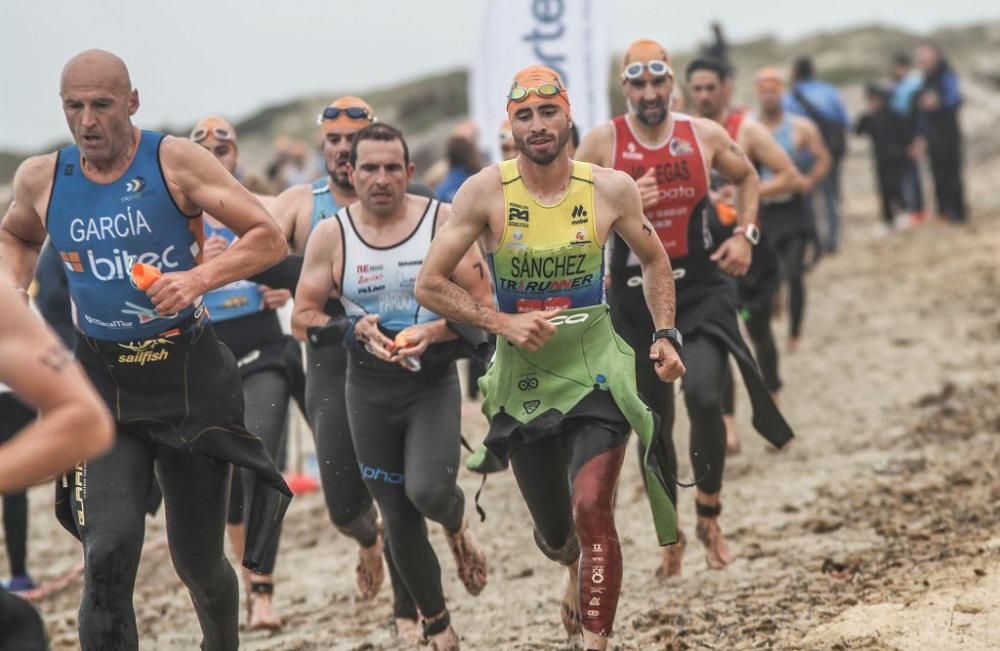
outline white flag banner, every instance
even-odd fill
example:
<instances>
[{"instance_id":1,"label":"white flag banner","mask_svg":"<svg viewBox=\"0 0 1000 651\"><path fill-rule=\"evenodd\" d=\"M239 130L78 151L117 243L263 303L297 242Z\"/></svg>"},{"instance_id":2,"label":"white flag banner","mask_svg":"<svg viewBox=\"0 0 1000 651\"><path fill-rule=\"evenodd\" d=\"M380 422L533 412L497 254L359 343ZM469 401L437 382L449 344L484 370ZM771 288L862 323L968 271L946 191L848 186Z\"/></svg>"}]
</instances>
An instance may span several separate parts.
<instances>
[{"instance_id":1,"label":"white flag banner","mask_svg":"<svg viewBox=\"0 0 1000 651\"><path fill-rule=\"evenodd\" d=\"M564 81L571 101L573 120L581 134L609 119L608 76L610 60L607 0L489 0L479 51L469 77L470 106L472 117L478 126L480 148L493 161L499 160L498 130L506 117L506 96L515 73L528 65L541 64L554 68Z\"/></svg>"}]
</instances>

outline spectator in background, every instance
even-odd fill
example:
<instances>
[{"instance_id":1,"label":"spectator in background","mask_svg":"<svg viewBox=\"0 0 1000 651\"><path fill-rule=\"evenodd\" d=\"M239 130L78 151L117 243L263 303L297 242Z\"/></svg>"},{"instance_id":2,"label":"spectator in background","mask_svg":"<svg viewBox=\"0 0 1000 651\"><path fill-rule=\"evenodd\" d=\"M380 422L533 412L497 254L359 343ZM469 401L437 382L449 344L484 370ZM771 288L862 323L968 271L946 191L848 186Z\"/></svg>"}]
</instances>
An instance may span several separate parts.
<instances>
[{"instance_id":1,"label":"spectator in background","mask_svg":"<svg viewBox=\"0 0 1000 651\"><path fill-rule=\"evenodd\" d=\"M517 157L519 152L513 137L511 124L509 120L504 120L499 130L499 137L501 160L509 160Z\"/></svg>"},{"instance_id":2,"label":"spectator in background","mask_svg":"<svg viewBox=\"0 0 1000 651\"><path fill-rule=\"evenodd\" d=\"M449 168L447 173L436 189L437 198L441 201L450 203L463 182L482 168L478 151L474 139L470 139L463 134L453 133L449 138L446 144L446 154Z\"/></svg>"},{"instance_id":3,"label":"spectator in background","mask_svg":"<svg viewBox=\"0 0 1000 651\"><path fill-rule=\"evenodd\" d=\"M917 128L922 141L916 150L927 148L934 180L938 217L954 223L960 223L966 221L962 167L962 137L958 119L958 112L962 102L957 75L936 45L926 43L919 46L916 51L917 64L923 74L923 82L916 92Z\"/></svg>"},{"instance_id":4,"label":"spectator in background","mask_svg":"<svg viewBox=\"0 0 1000 651\"><path fill-rule=\"evenodd\" d=\"M889 105L889 91L876 82L866 84L865 95L868 110L860 117L855 126L855 132L860 135L866 135L871 138L878 186L882 207L883 220L889 229L893 229L896 213L904 209L905 205L902 194L902 172L908 156L911 137Z\"/></svg>"},{"instance_id":5,"label":"spectator in background","mask_svg":"<svg viewBox=\"0 0 1000 651\"><path fill-rule=\"evenodd\" d=\"M908 142L912 144L915 137L917 124L914 97L924 81L920 72L913 69L911 56L904 52L898 52L893 56L890 71L891 82L890 86L889 105L897 122L900 133L907 135ZM910 150L907 156L901 161L900 180L900 191L905 208L910 214L910 221L918 223L924 221L926 217L924 208L923 191L918 163Z\"/></svg>"},{"instance_id":6,"label":"spectator in background","mask_svg":"<svg viewBox=\"0 0 1000 651\"><path fill-rule=\"evenodd\" d=\"M570 138L566 145L568 153L571 159L575 157L576 151L579 146L581 138L579 131L575 123L570 125Z\"/></svg>"},{"instance_id":7,"label":"spectator in background","mask_svg":"<svg viewBox=\"0 0 1000 651\"><path fill-rule=\"evenodd\" d=\"M849 126L849 118L838 89L831 84L814 78L814 67L811 57L803 56L796 60L793 67L792 85L784 97L785 110L809 118L815 123L832 158L832 165L830 171L821 184L821 194L824 206L825 230L821 229L823 251L827 253L835 253L839 247L840 227L840 175L841 163L846 150L846 131Z\"/></svg>"},{"instance_id":8,"label":"spectator in background","mask_svg":"<svg viewBox=\"0 0 1000 651\"><path fill-rule=\"evenodd\" d=\"M729 47L723 31L722 25L717 21L713 21L710 26L713 36L712 42L701 46L700 50L703 57L715 59L729 65Z\"/></svg>"}]
</instances>

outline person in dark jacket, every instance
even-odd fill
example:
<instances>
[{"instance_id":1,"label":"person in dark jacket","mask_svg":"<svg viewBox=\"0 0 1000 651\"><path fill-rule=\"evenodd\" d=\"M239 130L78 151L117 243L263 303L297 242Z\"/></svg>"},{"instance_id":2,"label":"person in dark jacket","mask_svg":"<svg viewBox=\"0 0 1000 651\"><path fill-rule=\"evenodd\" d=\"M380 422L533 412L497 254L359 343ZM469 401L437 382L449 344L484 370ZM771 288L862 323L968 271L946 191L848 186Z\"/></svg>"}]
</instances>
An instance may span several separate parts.
<instances>
[{"instance_id":1,"label":"person in dark jacket","mask_svg":"<svg viewBox=\"0 0 1000 651\"><path fill-rule=\"evenodd\" d=\"M937 211L940 218L957 224L966 220L962 166L962 137L958 116L962 102L957 75L939 48L932 43L925 43L917 47L916 56L917 63L924 76L923 82L915 96L918 130L929 156L934 182Z\"/></svg>"},{"instance_id":2,"label":"person in dark jacket","mask_svg":"<svg viewBox=\"0 0 1000 651\"><path fill-rule=\"evenodd\" d=\"M873 81L866 85L865 93L868 111L860 116L855 126L855 134L870 136L873 146L873 154L882 208L883 219L889 228L893 227L895 214L906 208L902 190L902 175L908 156L907 152L911 138L908 132L890 106L888 89Z\"/></svg>"}]
</instances>

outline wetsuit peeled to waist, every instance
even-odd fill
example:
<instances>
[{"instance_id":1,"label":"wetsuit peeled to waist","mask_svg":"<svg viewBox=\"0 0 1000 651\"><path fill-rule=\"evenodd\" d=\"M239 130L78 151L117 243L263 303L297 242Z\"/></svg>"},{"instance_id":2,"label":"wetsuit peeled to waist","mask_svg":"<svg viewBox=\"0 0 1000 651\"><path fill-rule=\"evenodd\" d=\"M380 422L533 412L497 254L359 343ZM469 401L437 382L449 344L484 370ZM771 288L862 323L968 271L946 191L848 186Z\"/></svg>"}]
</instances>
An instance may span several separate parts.
<instances>
[{"instance_id":1,"label":"wetsuit peeled to waist","mask_svg":"<svg viewBox=\"0 0 1000 651\"><path fill-rule=\"evenodd\" d=\"M604 304L561 311L552 321L558 326L556 334L537 351L532 352L514 346L503 336L498 337L496 354L486 374L479 383L484 395L483 412L492 425L485 444L498 454L505 457L517 445L545 435L564 419L575 416L593 419L594 414L574 414L574 409L594 391L609 391L618 408L643 442L647 450L651 450L656 425L654 415L638 397L635 376L635 354L625 341L612 329L608 306ZM654 522L660 544L670 544L676 541L675 513L665 491L665 481L654 456L648 451L643 465L647 476Z\"/></svg>"}]
</instances>

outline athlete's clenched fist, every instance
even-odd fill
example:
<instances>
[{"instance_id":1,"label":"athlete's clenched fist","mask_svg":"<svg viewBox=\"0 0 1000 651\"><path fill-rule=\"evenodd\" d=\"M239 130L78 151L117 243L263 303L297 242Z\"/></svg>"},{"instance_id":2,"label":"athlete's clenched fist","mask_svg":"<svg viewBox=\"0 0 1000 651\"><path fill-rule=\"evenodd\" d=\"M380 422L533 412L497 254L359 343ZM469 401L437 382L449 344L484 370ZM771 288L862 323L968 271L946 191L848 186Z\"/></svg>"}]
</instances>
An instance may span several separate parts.
<instances>
[{"instance_id":1,"label":"athlete's clenched fist","mask_svg":"<svg viewBox=\"0 0 1000 651\"><path fill-rule=\"evenodd\" d=\"M174 314L191 305L195 299L207 292L209 288L201 279L195 268L191 270L165 273L149 286L146 293L160 315Z\"/></svg>"},{"instance_id":2,"label":"athlete's clenched fist","mask_svg":"<svg viewBox=\"0 0 1000 651\"><path fill-rule=\"evenodd\" d=\"M556 332L557 326L548 320L559 313L559 309L544 311L537 311L510 315L506 315L498 332L516 346L520 347L532 352L539 350Z\"/></svg>"},{"instance_id":3,"label":"athlete's clenched fist","mask_svg":"<svg viewBox=\"0 0 1000 651\"><path fill-rule=\"evenodd\" d=\"M654 368L657 375L662 382L669 383L679 379L685 372L685 367L681 360L677 351L671 343L665 339L657 339L652 345L650 349L650 358L654 363Z\"/></svg>"}]
</instances>

